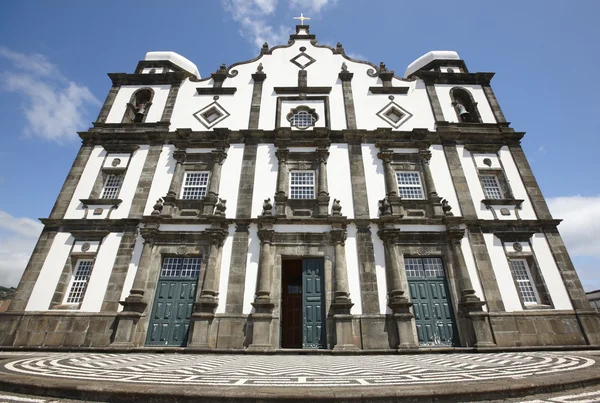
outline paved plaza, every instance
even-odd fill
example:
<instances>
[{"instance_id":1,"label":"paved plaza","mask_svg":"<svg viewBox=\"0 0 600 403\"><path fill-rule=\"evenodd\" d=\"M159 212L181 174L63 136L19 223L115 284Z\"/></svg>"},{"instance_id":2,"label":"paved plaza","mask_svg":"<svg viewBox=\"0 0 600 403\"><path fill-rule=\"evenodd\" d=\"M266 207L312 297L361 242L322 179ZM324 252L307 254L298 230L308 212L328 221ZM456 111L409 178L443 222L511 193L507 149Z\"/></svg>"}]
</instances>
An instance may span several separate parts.
<instances>
[{"instance_id":1,"label":"paved plaza","mask_svg":"<svg viewBox=\"0 0 600 403\"><path fill-rule=\"evenodd\" d=\"M109 394L121 391L128 396L139 392L148 393L147 385L152 385L158 394L161 390L168 394L183 390L188 394L237 397L248 397L267 392L272 399L279 393L288 398L296 394L301 397L304 393L325 398L346 391L349 396L354 392L363 397L383 397L395 390L409 391L414 395L430 392L437 395L443 392L470 395L474 401L478 392L498 390L504 392L512 388L523 393L529 387L536 394L536 383L540 384L539 393L547 392L562 382L571 383L573 388L593 385L600 383L600 371L596 362L600 357L600 352L579 351L572 353L546 352L529 352L387 355L314 355L166 354L132 353L128 354L106 353L0 353L3 388L12 380L23 385L29 382L43 386L52 385L56 388L83 390L87 387ZM591 396L580 401L599 402L600 396ZM585 374L581 383L575 382L581 374ZM81 398L67 393L58 396Z\"/></svg>"}]
</instances>

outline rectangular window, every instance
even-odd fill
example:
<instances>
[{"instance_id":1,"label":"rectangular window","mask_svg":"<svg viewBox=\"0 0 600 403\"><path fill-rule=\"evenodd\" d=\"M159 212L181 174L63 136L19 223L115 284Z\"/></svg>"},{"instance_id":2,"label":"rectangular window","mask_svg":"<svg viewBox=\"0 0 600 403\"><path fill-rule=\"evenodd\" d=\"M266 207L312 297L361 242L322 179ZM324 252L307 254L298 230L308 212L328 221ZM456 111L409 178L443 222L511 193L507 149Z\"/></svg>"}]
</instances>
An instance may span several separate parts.
<instances>
[{"instance_id":1,"label":"rectangular window","mask_svg":"<svg viewBox=\"0 0 600 403\"><path fill-rule=\"evenodd\" d=\"M104 199L114 199L118 196L123 180L123 175L111 174L106 178L101 198Z\"/></svg>"},{"instance_id":2,"label":"rectangular window","mask_svg":"<svg viewBox=\"0 0 600 403\"><path fill-rule=\"evenodd\" d=\"M184 183L182 193L182 199L189 200L201 199L205 197L207 190L209 174L208 172L185 172Z\"/></svg>"},{"instance_id":3,"label":"rectangular window","mask_svg":"<svg viewBox=\"0 0 600 403\"><path fill-rule=\"evenodd\" d=\"M184 258L168 257L164 259L161 272L161 277L190 277L194 278L199 276L200 268L201 258L197 257L191 258Z\"/></svg>"},{"instance_id":4,"label":"rectangular window","mask_svg":"<svg viewBox=\"0 0 600 403\"><path fill-rule=\"evenodd\" d=\"M509 261L510 267L513 277L517 284L518 290L525 305L538 304L539 302L539 297L534 285L532 282L530 269L525 259L511 259Z\"/></svg>"},{"instance_id":5,"label":"rectangular window","mask_svg":"<svg viewBox=\"0 0 600 403\"><path fill-rule=\"evenodd\" d=\"M504 199L498 178L496 175L481 175L481 181L485 196L488 199Z\"/></svg>"},{"instance_id":6,"label":"rectangular window","mask_svg":"<svg viewBox=\"0 0 600 403\"><path fill-rule=\"evenodd\" d=\"M290 199L315 199L315 173L312 171L291 171L290 174Z\"/></svg>"},{"instance_id":7,"label":"rectangular window","mask_svg":"<svg viewBox=\"0 0 600 403\"><path fill-rule=\"evenodd\" d=\"M405 258L405 268L407 277L419 277L436 278L445 277L444 271L441 258L433 257L431 258Z\"/></svg>"},{"instance_id":8,"label":"rectangular window","mask_svg":"<svg viewBox=\"0 0 600 403\"><path fill-rule=\"evenodd\" d=\"M398 184L398 190L399 196L405 199L424 199L424 193L421 182L420 176L418 172L396 172L396 176Z\"/></svg>"},{"instance_id":9,"label":"rectangular window","mask_svg":"<svg viewBox=\"0 0 600 403\"><path fill-rule=\"evenodd\" d=\"M69 291L67 294L66 304L78 304L83 300L93 265L93 260L89 259L82 260L78 260L74 271Z\"/></svg>"}]
</instances>

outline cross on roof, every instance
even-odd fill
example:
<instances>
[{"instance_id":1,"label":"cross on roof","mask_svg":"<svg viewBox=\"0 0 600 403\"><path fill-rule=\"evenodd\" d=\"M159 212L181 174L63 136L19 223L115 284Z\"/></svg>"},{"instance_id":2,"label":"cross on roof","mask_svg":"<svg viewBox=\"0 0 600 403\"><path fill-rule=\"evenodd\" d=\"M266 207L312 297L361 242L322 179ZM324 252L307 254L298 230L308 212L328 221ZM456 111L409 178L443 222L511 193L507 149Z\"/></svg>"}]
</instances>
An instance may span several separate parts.
<instances>
[{"instance_id":1,"label":"cross on roof","mask_svg":"<svg viewBox=\"0 0 600 403\"><path fill-rule=\"evenodd\" d=\"M304 25L304 21L306 20L310 20L312 18L306 17L305 16L304 18L303 13L301 13L300 17L293 17L293 19L296 19L301 21L301 25Z\"/></svg>"}]
</instances>

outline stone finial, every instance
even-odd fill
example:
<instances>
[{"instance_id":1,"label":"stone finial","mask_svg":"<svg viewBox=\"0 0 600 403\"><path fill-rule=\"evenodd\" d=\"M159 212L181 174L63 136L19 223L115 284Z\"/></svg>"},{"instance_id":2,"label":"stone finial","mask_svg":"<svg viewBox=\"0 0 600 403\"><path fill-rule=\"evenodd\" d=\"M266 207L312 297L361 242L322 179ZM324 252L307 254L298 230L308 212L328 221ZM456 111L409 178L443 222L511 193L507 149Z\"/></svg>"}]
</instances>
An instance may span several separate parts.
<instances>
[{"instance_id":1,"label":"stone finial","mask_svg":"<svg viewBox=\"0 0 600 403\"><path fill-rule=\"evenodd\" d=\"M261 49L261 53L268 53L269 49L269 46L267 42L264 42Z\"/></svg>"},{"instance_id":2,"label":"stone finial","mask_svg":"<svg viewBox=\"0 0 600 403\"><path fill-rule=\"evenodd\" d=\"M443 211L446 216L453 216L453 214L451 211L452 207L450 206L448 201L445 199L444 199L441 201L442 205L442 209Z\"/></svg>"},{"instance_id":3,"label":"stone finial","mask_svg":"<svg viewBox=\"0 0 600 403\"><path fill-rule=\"evenodd\" d=\"M391 206L387 198L387 197L379 201L379 204L380 216L384 216L391 215Z\"/></svg>"},{"instance_id":4,"label":"stone finial","mask_svg":"<svg viewBox=\"0 0 600 403\"><path fill-rule=\"evenodd\" d=\"M263 70L263 65L264 64L260 63L259 64L257 67L257 73L261 73Z\"/></svg>"},{"instance_id":5,"label":"stone finial","mask_svg":"<svg viewBox=\"0 0 600 403\"><path fill-rule=\"evenodd\" d=\"M151 215L160 215L162 211L163 207L163 199L161 198L159 198L156 202L153 207L153 211L152 211Z\"/></svg>"},{"instance_id":6,"label":"stone finial","mask_svg":"<svg viewBox=\"0 0 600 403\"><path fill-rule=\"evenodd\" d=\"M343 47L342 43L341 42L337 42L336 47L337 49L338 47L338 49Z\"/></svg>"},{"instance_id":7,"label":"stone finial","mask_svg":"<svg viewBox=\"0 0 600 403\"><path fill-rule=\"evenodd\" d=\"M344 62L343 62L341 67L342 71L347 71L348 67L346 63Z\"/></svg>"},{"instance_id":8,"label":"stone finial","mask_svg":"<svg viewBox=\"0 0 600 403\"><path fill-rule=\"evenodd\" d=\"M340 200L336 199L333 200L332 209L332 216L341 216L341 212L342 206L341 208Z\"/></svg>"},{"instance_id":9,"label":"stone finial","mask_svg":"<svg viewBox=\"0 0 600 403\"><path fill-rule=\"evenodd\" d=\"M220 73L226 73L227 69L226 64L224 63L222 63L219 68L218 71Z\"/></svg>"},{"instance_id":10,"label":"stone finial","mask_svg":"<svg viewBox=\"0 0 600 403\"><path fill-rule=\"evenodd\" d=\"M272 215L272 208L273 206L270 198L264 200L263 207L262 215L264 216L268 216Z\"/></svg>"},{"instance_id":11,"label":"stone finial","mask_svg":"<svg viewBox=\"0 0 600 403\"><path fill-rule=\"evenodd\" d=\"M215 212L214 214L218 216L223 216L225 215L226 205L226 200L219 198L217 203L215 206Z\"/></svg>"}]
</instances>

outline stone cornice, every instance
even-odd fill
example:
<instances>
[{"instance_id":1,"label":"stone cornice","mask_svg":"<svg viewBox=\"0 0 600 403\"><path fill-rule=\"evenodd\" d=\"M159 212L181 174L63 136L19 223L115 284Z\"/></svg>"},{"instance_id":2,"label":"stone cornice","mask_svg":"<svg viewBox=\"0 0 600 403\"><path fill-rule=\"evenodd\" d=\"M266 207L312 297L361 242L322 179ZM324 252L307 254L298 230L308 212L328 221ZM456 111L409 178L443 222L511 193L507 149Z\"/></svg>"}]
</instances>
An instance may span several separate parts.
<instances>
[{"instance_id":1,"label":"stone cornice","mask_svg":"<svg viewBox=\"0 0 600 403\"><path fill-rule=\"evenodd\" d=\"M332 87L310 87L274 87L275 94L298 94L302 93L307 94L330 94Z\"/></svg>"},{"instance_id":2,"label":"stone cornice","mask_svg":"<svg viewBox=\"0 0 600 403\"><path fill-rule=\"evenodd\" d=\"M232 95L237 91L237 87L198 87L197 89L196 87L197 94L202 95Z\"/></svg>"},{"instance_id":3,"label":"stone cornice","mask_svg":"<svg viewBox=\"0 0 600 403\"><path fill-rule=\"evenodd\" d=\"M382 87L372 86L374 87L369 87L369 91L374 94L407 94L409 89L409 87L386 87L380 86Z\"/></svg>"},{"instance_id":4,"label":"stone cornice","mask_svg":"<svg viewBox=\"0 0 600 403\"><path fill-rule=\"evenodd\" d=\"M111 80L113 85L180 85L185 78L190 74L180 71L172 72L160 74L148 74L108 73L108 75Z\"/></svg>"},{"instance_id":5,"label":"stone cornice","mask_svg":"<svg viewBox=\"0 0 600 403\"><path fill-rule=\"evenodd\" d=\"M449 73L434 71L419 71L411 75L420 78L427 84L454 84L458 85L463 84L472 84L485 86L489 86L492 79L495 73L488 72L470 73Z\"/></svg>"},{"instance_id":6,"label":"stone cornice","mask_svg":"<svg viewBox=\"0 0 600 403\"><path fill-rule=\"evenodd\" d=\"M141 220L137 219L60 219L40 218L40 220L45 226L45 231L52 230L62 232L87 231L98 232L108 231L109 232L118 232L135 228L140 224Z\"/></svg>"}]
</instances>

